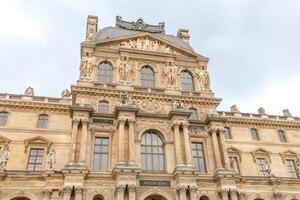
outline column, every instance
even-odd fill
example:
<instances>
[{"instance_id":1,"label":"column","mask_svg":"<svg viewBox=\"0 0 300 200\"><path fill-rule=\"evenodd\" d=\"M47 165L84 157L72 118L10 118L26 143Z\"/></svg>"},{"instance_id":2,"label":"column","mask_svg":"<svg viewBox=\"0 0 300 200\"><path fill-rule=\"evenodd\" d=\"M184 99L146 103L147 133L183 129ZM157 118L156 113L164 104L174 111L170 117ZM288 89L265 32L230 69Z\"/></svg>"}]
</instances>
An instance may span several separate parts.
<instances>
[{"instance_id":1,"label":"column","mask_svg":"<svg viewBox=\"0 0 300 200\"><path fill-rule=\"evenodd\" d=\"M175 143L175 147L176 163L176 167L182 165L182 158L181 151L180 142L179 127L179 123L178 125L177 123L173 125L174 135Z\"/></svg>"},{"instance_id":2,"label":"column","mask_svg":"<svg viewBox=\"0 0 300 200\"><path fill-rule=\"evenodd\" d=\"M222 168L220 153L220 151L217 138L217 129L211 129L210 132L211 133L213 146L215 159L216 166L217 170L218 168Z\"/></svg>"},{"instance_id":3,"label":"column","mask_svg":"<svg viewBox=\"0 0 300 200\"><path fill-rule=\"evenodd\" d=\"M226 146L224 134L224 130L220 130L219 135L220 135L221 147L223 153L224 163L226 169L230 169L228 154Z\"/></svg>"},{"instance_id":4,"label":"column","mask_svg":"<svg viewBox=\"0 0 300 200\"><path fill-rule=\"evenodd\" d=\"M72 132L70 144L69 161L70 164L74 164L75 162L75 156L76 148L76 144L78 129L78 125L79 121L75 119L72 122Z\"/></svg>"},{"instance_id":5,"label":"column","mask_svg":"<svg viewBox=\"0 0 300 200\"><path fill-rule=\"evenodd\" d=\"M86 165L86 150L87 142L88 126L88 122L87 120L83 120L81 121L82 125L82 133L81 131L82 135L81 139L80 154L80 163L84 165Z\"/></svg>"},{"instance_id":6,"label":"column","mask_svg":"<svg viewBox=\"0 0 300 200\"><path fill-rule=\"evenodd\" d=\"M52 191L53 190L47 189L43 191L43 200L50 200L51 195Z\"/></svg>"},{"instance_id":7,"label":"column","mask_svg":"<svg viewBox=\"0 0 300 200\"><path fill-rule=\"evenodd\" d=\"M181 186L178 188L179 196L179 200L187 200L186 195L186 187L185 186Z\"/></svg>"},{"instance_id":8,"label":"column","mask_svg":"<svg viewBox=\"0 0 300 200\"><path fill-rule=\"evenodd\" d=\"M231 192L230 190L231 200L238 200L237 191L238 190L233 189L235 190L231 190Z\"/></svg>"},{"instance_id":9,"label":"column","mask_svg":"<svg viewBox=\"0 0 300 200\"><path fill-rule=\"evenodd\" d=\"M134 142L135 126L135 121L129 121L129 136L128 138L129 142L128 140L129 152L129 163L130 165L134 165L136 164L135 161L135 155L134 148L135 150Z\"/></svg>"},{"instance_id":10,"label":"column","mask_svg":"<svg viewBox=\"0 0 300 200\"><path fill-rule=\"evenodd\" d=\"M72 189L70 186L67 186L63 188L63 200L70 200Z\"/></svg>"},{"instance_id":11,"label":"column","mask_svg":"<svg viewBox=\"0 0 300 200\"><path fill-rule=\"evenodd\" d=\"M183 127L184 140L185 148L186 164L187 165L192 166L192 157L191 152L190 139L188 130L188 126L189 125L185 124L181 127Z\"/></svg>"},{"instance_id":12,"label":"column","mask_svg":"<svg viewBox=\"0 0 300 200\"><path fill-rule=\"evenodd\" d=\"M79 186L78 185L75 189L75 200L83 200L83 188Z\"/></svg>"},{"instance_id":13,"label":"column","mask_svg":"<svg viewBox=\"0 0 300 200\"><path fill-rule=\"evenodd\" d=\"M191 200L197 200L197 187L196 186L192 186L192 188L191 186L189 190L190 192L190 196Z\"/></svg>"},{"instance_id":14,"label":"column","mask_svg":"<svg viewBox=\"0 0 300 200\"><path fill-rule=\"evenodd\" d=\"M134 185L129 185L128 190L129 196L129 200L136 200L136 186Z\"/></svg>"},{"instance_id":15,"label":"column","mask_svg":"<svg viewBox=\"0 0 300 200\"><path fill-rule=\"evenodd\" d=\"M125 186L124 185L120 185L116 187L116 198L117 196L116 200L124 200L124 198Z\"/></svg>"},{"instance_id":16,"label":"column","mask_svg":"<svg viewBox=\"0 0 300 200\"><path fill-rule=\"evenodd\" d=\"M124 134L125 120L119 120L118 133L118 164L123 164L125 163L124 150Z\"/></svg>"}]
</instances>

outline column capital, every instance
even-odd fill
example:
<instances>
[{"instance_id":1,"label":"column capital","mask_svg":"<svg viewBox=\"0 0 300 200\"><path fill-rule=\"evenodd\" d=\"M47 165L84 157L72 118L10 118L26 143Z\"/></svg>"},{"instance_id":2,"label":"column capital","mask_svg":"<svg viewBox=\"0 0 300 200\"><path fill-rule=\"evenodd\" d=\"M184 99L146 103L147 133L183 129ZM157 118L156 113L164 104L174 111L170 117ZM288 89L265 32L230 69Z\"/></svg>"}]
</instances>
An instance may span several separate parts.
<instances>
[{"instance_id":1,"label":"column capital","mask_svg":"<svg viewBox=\"0 0 300 200\"><path fill-rule=\"evenodd\" d=\"M191 193L193 193L197 192L197 186L191 186L189 189Z\"/></svg>"},{"instance_id":2,"label":"column capital","mask_svg":"<svg viewBox=\"0 0 300 200\"><path fill-rule=\"evenodd\" d=\"M72 191L72 187L70 186L65 186L63 189L63 195L70 195Z\"/></svg>"},{"instance_id":3,"label":"column capital","mask_svg":"<svg viewBox=\"0 0 300 200\"><path fill-rule=\"evenodd\" d=\"M175 128L173 129L178 128L179 128L181 124L179 122L175 122L173 123L172 124L172 128Z\"/></svg>"},{"instance_id":4,"label":"column capital","mask_svg":"<svg viewBox=\"0 0 300 200\"><path fill-rule=\"evenodd\" d=\"M80 120L76 119L73 119L72 121L72 125L78 125Z\"/></svg>"},{"instance_id":5,"label":"column capital","mask_svg":"<svg viewBox=\"0 0 300 200\"><path fill-rule=\"evenodd\" d=\"M134 185L129 185L128 188L128 192L131 193L135 193L136 191L136 186Z\"/></svg>"},{"instance_id":6,"label":"column capital","mask_svg":"<svg viewBox=\"0 0 300 200\"><path fill-rule=\"evenodd\" d=\"M135 120L131 119L129 120L128 121L129 125L133 125L137 122Z\"/></svg>"},{"instance_id":7,"label":"column capital","mask_svg":"<svg viewBox=\"0 0 300 200\"><path fill-rule=\"evenodd\" d=\"M82 120L81 121L82 125L88 125L89 124L89 120L88 119L84 119Z\"/></svg>"},{"instance_id":8,"label":"column capital","mask_svg":"<svg viewBox=\"0 0 300 200\"><path fill-rule=\"evenodd\" d=\"M118 119L118 124L125 124L126 123L126 119Z\"/></svg>"},{"instance_id":9,"label":"column capital","mask_svg":"<svg viewBox=\"0 0 300 200\"><path fill-rule=\"evenodd\" d=\"M79 186L78 185L75 189L75 193L80 195L84 194L83 193L84 188Z\"/></svg>"},{"instance_id":10,"label":"column capital","mask_svg":"<svg viewBox=\"0 0 300 200\"><path fill-rule=\"evenodd\" d=\"M46 189L42 192L44 197L48 197L49 200L52 193L52 190L50 189Z\"/></svg>"},{"instance_id":11,"label":"column capital","mask_svg":"<svg viewBox=\"0 0 300 200\"><path fill-rule=\"evenodd\" d=\"M116 190L116 195L123 194L124 194L125 190L125 185L118 185L117 187L116 185L116 189L115 192Z\"/></svg>"},{"instance_id":12,"label":"column capital","mask_svg":"<svg viewBox=\"0 0 300 200\"><path fill-rule=\"evenodd\" d=\"M179 193L186 193L187 187L185 186L179 186L178 189L177 189Z\"/></svg>"},{"instance_id":13,"label":"column capital","mask_svg":"<svg viewBox=\"0 0 300 200\"><path fill-rule=\"evenodd\" d=\"M183 122L185 123L181 123L182 128L188 128L189 123L187 122Z\"/></svg>"},{"instance_id":14,"label":"column capital","mask_svg":"<svg viewBox=\"0 0 300 200\"><path fill-rule=\"evenodd\" d=\"M208 132L211 134L216 134L219 130L219 128L215 126L211 126L210 128L209 126Z\"/></svg>"}]
</instances>

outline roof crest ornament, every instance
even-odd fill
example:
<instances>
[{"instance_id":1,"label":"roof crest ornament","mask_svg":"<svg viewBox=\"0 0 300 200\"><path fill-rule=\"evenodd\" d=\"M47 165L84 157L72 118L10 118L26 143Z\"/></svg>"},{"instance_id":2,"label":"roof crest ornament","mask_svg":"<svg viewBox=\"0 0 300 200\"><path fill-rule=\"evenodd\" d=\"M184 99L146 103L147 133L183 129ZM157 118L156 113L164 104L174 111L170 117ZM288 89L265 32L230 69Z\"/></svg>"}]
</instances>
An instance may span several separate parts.
<instances>
[{"instance_id":1,"label":"roof crest ornament","mask_svg":"<svg viewBox=\"0 0 300 200\"><path fill-rule=\"evenodd\" d=\"M136 22L132 21L133 22L123 21L121 16L116 16L116 27L119 27L125 29L131 30L148 32L153 33L165 33L165 28L164 30L165 24L164 22L159 22L158 25L153 25L145 24L144 20L141 18L137 19L137 21Z\"/></svg>"}]
</instances>

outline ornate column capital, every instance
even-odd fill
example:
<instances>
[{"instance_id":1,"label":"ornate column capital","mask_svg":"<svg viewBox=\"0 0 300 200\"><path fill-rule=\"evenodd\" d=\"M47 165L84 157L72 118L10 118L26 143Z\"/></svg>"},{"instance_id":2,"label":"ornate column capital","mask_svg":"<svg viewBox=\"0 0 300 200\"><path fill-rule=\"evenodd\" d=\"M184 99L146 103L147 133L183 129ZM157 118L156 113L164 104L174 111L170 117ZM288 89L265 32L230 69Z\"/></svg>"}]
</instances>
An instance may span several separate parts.
<instances>
[{"instance_id":1,"label":"ornate column capital","mask_svg":"<svg viewBox=\"0 0 300 200\"><path fill-rule=\"evenodd\" d=\"M191 193L196 193L197 191L197 186L192 186L189 188L190 192Z\"/></svg>"},{"instance_id":2,"label":"ornate column capital","mask_svg":"<svg viewBox=\"0 0 300 200\"><path fill-rule=\"evenodd\" d=\"M42 192L44 199L50 199L51 193L52 195L52 190L50 189L46 189Z\"/></svg>"},{"instance_id":3,"label":"ornate column capital","mask_svg":"<svg viewBox=\"0 0 300 200\"><path fill-rule=\"evenodd\" d=\"M116 185L115 194L118 195L123 195L125 191L125 185L118 185L117 187Z\"/></svg>"},{"instance_id":4,"label":"ornate column capital","mask_svg":"<svg viewBox=\"0 0 300 200\"><path fill-rule=\"evenodd\" d=\"M65 186L63 189L63 193L64 197L66 195L71 195L72 189L72 187L70 186Z\"/></svg>"},{"instance_id":5,"label":"ornate column capital","mask_svg":"<svg viewBox=\"0 0 300 200\"><path fill-rule=\"evenodd\" d=\"M137 122L135 120L131 119L129 120L128 121L129 126L130 125L133 125Z\"/></svg>"},{"instance_id":6,"label":"ornate column capital","mask_svg":"<svg viewBox=\"0 0 300 200\"><path fill-rule=\"evenodd\" d=\"M89 120L87 119L82 119L81 122L82 125L88 125L89 124Z\"/></svg>"},{"instance_id":7,"label":"ornate column capital","mask_svg":"<svg viewBox=\"0 0 300 200\"><path fill-rule=\"evenodd\" d=\"M180 127L180 123L179 122L175 122L172 124L172 128L175 129L179 128Z\"/></svg>"},{"instance_id":8,"label":"ornate column capital","mask_svg":"<svg viewBox=\"0 0 300 200\"><path fill-rule=\"evenodd\" d=\"M82 195L84 190L84 188L79 186L78 185L75 189L76 196L78 193L78 195Z\"/></svg>"},{"instance_id":9,"label":"ornate column capital","mask_svg":"<svg viewBox=\"0 0 300 200\"><path fill-rule=\"evenodd\" d=\"M135 193L136 191L136 186L134 185L129 185L128 188L128 192L131 193Z\"/></svg>"},{"instance_id":10,"label":"ornate column capital","mask_svg":"<svg viewBox=\"0 0 300 200\"><path fill-rule=\"evenodd\" d=\"M187 190L187 187L185 186L179 186L177 190L178 190L179 193L184 193L185 194Z\"/></svg>"},{"instance_id":11,"label":"ornate column capital","mask_svg":"<svg viewBox=\"0 0 300 200\"><path fill-rule=\"evenodd\" d=\"M118 125L122 125L126 123L126 119L118 119Z\"/></svg>"},{"instance_id":12,"label":"ornate column capital","mask_svg":"<svg viewBox=\"0 0 300 200\"><path fill-rule=\"evenodd\" d=\"M80 120L76 119L73 119L72 122L73 127L74 126L78 125Z\"/></svg>"},{"instance_id":13,"label":"ornate column capital","mask_svg":"<svg viewBox=\"0 0 300 200\"><path fill-rule=\"evenodd\" d=\"M218 127L214 126L210 126L212 127L209 127L208 132L211 134L216 134L218 131L219 130Z\"/></svg>"}]
</instances>

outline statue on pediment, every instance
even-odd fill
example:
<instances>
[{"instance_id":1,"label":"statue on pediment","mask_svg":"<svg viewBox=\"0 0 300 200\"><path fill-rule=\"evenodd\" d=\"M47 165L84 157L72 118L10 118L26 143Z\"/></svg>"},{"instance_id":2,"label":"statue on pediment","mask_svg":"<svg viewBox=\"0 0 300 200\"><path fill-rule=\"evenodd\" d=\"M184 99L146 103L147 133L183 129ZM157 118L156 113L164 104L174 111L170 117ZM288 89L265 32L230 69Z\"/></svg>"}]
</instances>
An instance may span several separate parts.
<instances>
[{"instance_id":1,"label":"statue on pediment","mask_svg":"<svg viewBox=\"0 0 300 200\"><path fill-rule=\"evenodd\" d=\"M119 68L120 80L127 81L128 81L130 73L131 73L131 68L130 64L129 57L125 56L126 57L122 57L120 63Z\"/></svg>"},{"instance_id":2,"label":"statue on pediment","mask_svg":"<svg viewBox=\"0 0 300 200\"><path fill-rule=\"evenodd\" d=\"M81 58L80 65L80 79L83 80L87 80L87 81L91 80L91 76L95 65L95 58L92 53L87 53Z\"/></svg>"},{"instance_id":3,"label":"statue on pediment","mask_svg":"<svg viewBox=\"0 0 300 200\"><path fill-rule=\"evenodd\" d=\"M9 155L10 153L9 149L7 145L6 144L3 148L3 149L0 150L0 170L5 170L6 168L7 163L9 159Z\"/></svg>"},{"instance_id":4,"label":"statue on pediment","mask_svg":"<svg viewBox=\"0 0 300 200\"><path fill-rule=\"evenodd\" d=\"M28 89L27 87L24 93L24 95L29 96L34 96L34 92L33 88L29 86Z\"/></svg>"},{"instance_id":5,"label":"statue on pediment","mask_svg":"<svg viewBox=\"0 0 300 200\"><path fill-rule=\"evenodd\" d=\"M168 62L166 68L165 66L164 74L166 75L167 79L167 85L171 85L172 86L176 85L177 75L177 66L173 63L175 62Z\"/></svg>"},{"instance_id":6,"label":"statue on pediment","mask_svg":"<svg viewBox=\"0 0 300 200\"><path fill-rule=\"evenodd\" d=\"M67 89L66 89L64 91L63 89L61 96L63 97L61 98L67 99L71 96L71 92Z\"/></svg>"},{"instance_id":7,"label":"statue on pediment","mask_svg":"<svg viewBox=\"0 0 300 200\"><path fill-rule=\"evenodd\" d=\"M291 113L290 113L289 109L283 109L282 113L283 111L283 116L286 117L292 117Z\"/></svg>"}]
</instances>

